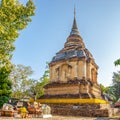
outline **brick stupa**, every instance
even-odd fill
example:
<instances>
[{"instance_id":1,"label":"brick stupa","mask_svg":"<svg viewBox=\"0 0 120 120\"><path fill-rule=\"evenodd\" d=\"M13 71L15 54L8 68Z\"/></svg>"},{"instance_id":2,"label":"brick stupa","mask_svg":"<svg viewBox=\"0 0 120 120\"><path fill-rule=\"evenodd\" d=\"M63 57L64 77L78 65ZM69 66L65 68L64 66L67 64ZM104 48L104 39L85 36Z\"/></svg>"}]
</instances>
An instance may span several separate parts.
<instances>
[{"instance_id":1,"label":"brick stupa","mask_svg":"<svg viewBox=\"0 0 120 120\"><path fill-rule=\"evenodd\" d=\"M42 95L40 102L49 104L52 108L52 112L53 114L66 115L72 115L91 116L107 116L110 114L108 113L109 105L106 101L104 101L102 97L100 88L97 82L98 66L95 62L95 61L92 55L88 49L86 48L82 38L80 35L77 25L76 20L76 14L74 10L74 19L72 28L69 36L68 37L63 49L56 53L49 65L50 71L50 82L45 87L45 93L43 97Z\"/></svg>"}]
</instances>

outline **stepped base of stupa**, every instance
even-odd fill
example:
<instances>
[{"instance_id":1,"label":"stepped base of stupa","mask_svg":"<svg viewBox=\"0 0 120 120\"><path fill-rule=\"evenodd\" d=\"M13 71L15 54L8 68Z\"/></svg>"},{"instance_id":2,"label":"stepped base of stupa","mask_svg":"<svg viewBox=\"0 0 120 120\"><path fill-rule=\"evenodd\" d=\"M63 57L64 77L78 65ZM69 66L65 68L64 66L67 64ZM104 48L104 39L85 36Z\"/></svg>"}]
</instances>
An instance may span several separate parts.
<instances>
[{"instance_id":1,"label":"stepped base of stupa","mask_svg":"<svg viewBox=\"0 0 120 120\"><path fill-rule=\"evenodd\" d=\"M107 117L112 115L111 108L109 102L103 99L101 93L99 86L91 81L82 79L83 80L76 80L72 81L72 80L65 83L56 82L50 83L45 86L45 95L41 96L41 97L39 100L40 103L46 104L50 105L52 112L53 116L54 114L59 115L77 116L102 117Z\"/></svg>"},{"instance_id":2,"label":"stepped base of stupa","mask_svg":"<svg viewBox=\"0 0 120 120\"><path fill-rule=\"evenodd\" d=\"M44 99L59 98L80 98L84 99L85 97L85 99L90 98L95 98L102 99L101 92L99 85L96 84L89 80L85 80L83 79L79 80L75 79L77 80L70 80L66 82L53 82L48 84L43 88L45 88L45 92L44 96L40 97L43 99L44 97Z\"/></svg>"},{"instance_id":3,"label":"stepped base of stupa","mask_svg":"<svg viewBox=\"0 0 120 120\"><path fill-rule=\"evenodd\" d=\"M83 104L52 104L50 105L52 109L52 113L53 115L57 115L72 116L78 116L93 117L107 117L112 116L112 111L109 104L89 104L85 103Z\"/></svg>"},{"instance_id":4,"label":"stepped base of stupa","mask_svg":"<svg viewBox=\"0 0 120 120\"><path fill-rule=\"evenodd\" d=\"M51 114L54 115L72 116L77 116L94 117L109 117L115 114L115 110L113 107L112 109L110 105L107 101L100 99L80 99L68 98L70 99L62 98L55 98L57 99L53 98L55 99L39 99L39 102L43 104L48 104L51 108Z\"/></svg>"}]
</instances>

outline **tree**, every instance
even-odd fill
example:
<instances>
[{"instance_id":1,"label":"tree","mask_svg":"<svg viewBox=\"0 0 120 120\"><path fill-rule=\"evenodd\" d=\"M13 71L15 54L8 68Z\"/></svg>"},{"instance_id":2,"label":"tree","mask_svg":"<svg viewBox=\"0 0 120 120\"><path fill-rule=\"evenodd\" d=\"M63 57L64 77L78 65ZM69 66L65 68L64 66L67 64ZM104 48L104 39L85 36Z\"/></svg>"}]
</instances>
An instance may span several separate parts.
<instances>
[{"instance_id":1,"label":"tree","mask_svg":"<svg viewBox=\"0 0 120 120\"><path fill-rule=\"evenodd\" d=\"M31 18L30 17L34 15L35 6L34 5L32 1L33 0L28 0L28 2L24 5L20 4L18 0L1 0L0 3L0 103L3 103L7 101L10 95L11 91L11 84L9 80L9 75L13 67L11 62L12 54L12 53L15 49L15 47L13 43L15 42L16 38L18 38L19 34L19 31L25 28L28 24L28 22L31 22ZM0 104L0 108L2 105L3 104Z\"/></svg>"},{"instance_id":2,"label":"tree","mask_svg":"<svg viewBox=\"0 0 120 120\"><path fill-rule=\"evenodd\" d=\"M30 91L31 94L35 96L34 97L38 98L44 94L44 87L49 81L49 71L48 64L47 62L46 69L43 75L38 81L36 80L33 81L33 84L29 91Z\"/></svg>"},{"instance_id":3,"label":"tree","mask_svg":"<svg viewBox=\"0 0 120 120\"><path fill-rule=\"evenodd\" d=\"M114 103L116 100L116 98L114 94L115 90L113 86L109 86L105 87L105 86L101 84L98 86L100 86L102 94L105 95L109 96L113 101Z\"/></svg>"},{"instance_id":4,"label":"tree","mask_svg":"<svg viewBox=\"0 0 120 120\"><path fill-rule=\"evenodd\" d=\"M108 93L109 89L109 87L105 87L105 86L101 84L99 85L101 89L102 94L103 93Z\"/></svg>"},{"instance_id":5,"label":"tree","mask_svg":"<svg viewBox=\"0 0 120 120\"><path fill-rule=\"evenodd\" d=\"M14 65L14 68L11 73L9 77L12 83L12 92L11 97L19 98L23 98L24 96L28 95L28 91L32 86L33 81L30 77L33 73L32 68L29 66L25 66L20 64L18 65Z\"/></svg>"},{"instance_id":6,"label":"tree","mask_svg":"<svg viewBox=\"0 0 120 120\"><path fill-rule=\"evenodd\" d=\"M114 103L120 98L120 71L116 72L113 73L112 82L112 86L106 87L106 88L102 86L102 90L105 91L103 92L110 96L113 100L113 104ZM104 89L103 90L103 88L104 88Z\"/></svg>"},{"instance_id":7,"label":"tree","mask_svg":"<svg viewBox=\"0 0 120 120\"><path fill-rule=\"evenodd\" d=\"M116 98L116 102L120 97L120 71L116 72L114 72L113 75L112 79L113 83L114 91L114 95Z\"/></svg>"},{"instance_id":8,"label":"tree","mask_svg":"<svg viewBox=\"0 0 120 120\"><path fill-rule=\"evenodd\" d=\"M2 63L1 67L2 65L3 67L5 63L9 63L6 61L9 61L11 59L13 50L15 49L15 47L13 43L15 42L16 38L18 38L19 34L18 32L23 29L29 24L27 23L32 21L31 20L30 16L34 15L34 11L35 7L32 1L30 0L27 2L26 6L23 5L18 2L18 0L1 0L0 9L0 63Z\"/></svg>"},{"instance_id":9,"label":"tree","mask_svg":"<svg viewBox=\"0 0 120 120\"><path fill-rule=\"evenodd\" d=\"M2 107L2 105L6 102L8 102L10 93L11 93L11 83L8 78L9 72L10 74L10 70L9 66L5 65L7 66L5 66L1 68L0 69L0 107Z\"/></svg>"},{"instance_id":10,"label":"tree","mask_svg":"<svg viewBox=\"0 0 120 120\"><path fill-rule=\"evenodd\" d=\"M120 59L118 59L114 62L115 66L116 66L120 65Z\"/></svg>"},{"instance_id":11,"label":"tree","mask_svg":"<svg viewBox=\"0 0 120 120\"><path fill-rule=\"evenodd\" d=\"M37 83L36 87L40 89L38 91L37 98L38 98L44 94L44 87L47 83L48 85L49 79L49 70L46 70L44 73L43 77L40 78L40 82Z\"/></svg>"},{"instance_id":12,"label":"tree","mask_svg":"<svg viewBox=\"0 0 120 120\"><path fill-rule=\"evenodd\" d=\"M36 80L29 77L33 74L33 71L31 67L30 66L26 66L22 65L18 64L20 65L14 65L13 69L10 75L9 74L9 78L12 83L12 92L11 97L19 98L19 99L24 97L25 96L30 96L36 98L34 97L38 98L42 95L44 94L44 89L43 87L48 83L49 79L49 71L48 66L46 69L42 77L38 80Z\"/></svg>"}]
</instances>

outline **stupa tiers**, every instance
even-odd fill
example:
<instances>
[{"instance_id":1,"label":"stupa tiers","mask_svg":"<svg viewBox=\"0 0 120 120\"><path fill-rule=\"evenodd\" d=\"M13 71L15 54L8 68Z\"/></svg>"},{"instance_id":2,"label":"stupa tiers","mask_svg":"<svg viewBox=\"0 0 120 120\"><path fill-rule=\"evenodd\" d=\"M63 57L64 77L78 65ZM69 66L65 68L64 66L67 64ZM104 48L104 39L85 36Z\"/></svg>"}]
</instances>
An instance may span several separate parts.
<instances>
[{"instance_id":1,"label":"stupa tiers","mask_svg":"<svg viewBox=\"0 0 120 120\"><path fill-rule=\"evenodd\" d=\"M75 10L74 13L74 19L73 24L69 37L68 37L63 49L56 53L56 56L54 56L50 64L49 63L50 71L50 82L49 84L45 86L45 93L44 97L47 98L101 98L101 92L99 87L97 83L97 75L98 67L94 60L93 56L92 55L87 48L86 48L82 38L79 33L76 21Z\"/></svg>"},{"instance_id":2,"label":"stupa tiers","mask_svg":"<svg viewBox=\"0 0 120 120\"><path fill-rule=\"evenodd\" d=\"M95 62L95 61L92 55L88 49L86 48L82 38L80 35L77 25L76 20L76 14L74 9L74 19L72 28L70 34L67 39L66 43L64 44L64 48L59 51L53 58L49 65L50 71L50 82L45 87L45 92L44 96L41 97L40 102L49 104L52 108L52 113L62 115L72 115L91 116L109 116L109 105L107 101L103 100L103 99L101 95L101 91L99 86L97 82L98 66Z\"/></svg>"}]
</instances>

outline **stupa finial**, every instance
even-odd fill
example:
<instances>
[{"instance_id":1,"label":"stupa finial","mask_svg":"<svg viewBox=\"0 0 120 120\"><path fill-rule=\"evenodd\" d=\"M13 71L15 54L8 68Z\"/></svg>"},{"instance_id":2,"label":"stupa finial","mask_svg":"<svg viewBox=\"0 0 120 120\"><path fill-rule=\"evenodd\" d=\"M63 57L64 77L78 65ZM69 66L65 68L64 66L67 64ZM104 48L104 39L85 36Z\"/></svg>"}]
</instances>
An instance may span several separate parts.
<instances>
[{"instance_id":1,"label":"stupa finial","mask_svg":"<svg viewBox=\"0 0 120 120\"><path fill-rule=\"evenodd\" d=\"M76 17L76 8L74 4L74 17Z\"/></svg>"},{"instance_id":2,"label":"stupa finial","mask_svg":"<svg viewBox=\"0 0 120 120\"><path fill-rule=\"evenodd\" d=\"M74 5L74 19L72 29L70 35L74 34L79 35L79 33L76 20L76 7Z\"/></svg>"}]
</instances>

